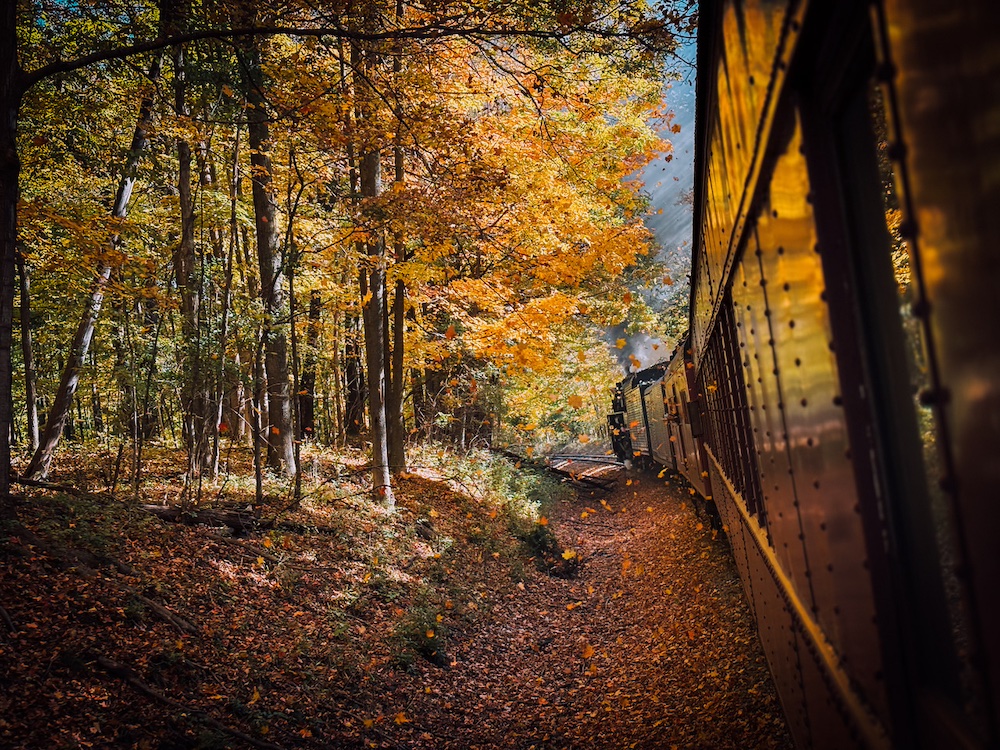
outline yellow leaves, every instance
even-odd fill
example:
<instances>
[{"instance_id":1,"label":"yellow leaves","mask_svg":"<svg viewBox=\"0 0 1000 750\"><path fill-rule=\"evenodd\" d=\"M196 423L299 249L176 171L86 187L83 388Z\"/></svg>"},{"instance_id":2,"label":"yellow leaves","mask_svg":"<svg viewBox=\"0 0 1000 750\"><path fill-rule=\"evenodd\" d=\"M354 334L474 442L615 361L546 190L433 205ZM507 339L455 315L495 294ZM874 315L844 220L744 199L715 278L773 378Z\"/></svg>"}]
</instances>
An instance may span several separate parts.
<instances>
[{"instance_id":1,"label":"yellow leaves","mask_svg":"<svg viewBox=\"0 0 1000 750\"><path fill-rule=\"evenodd\" d=\"M406 723L410 723L412 720L407 717L404 712L400 711L394 718L394 722L398 725L401 725Z\"/></svg>"},{"instance_id":2,"label":"yellow leaves","mask_svg":"<svg viewBox=\"0 0 1000 750\"><path fill-rule=\"evenodd\" d=\"M274 545L273 540L269 537L265 537L262 541L262 545L266 548L271 549Z\"/></svg>"},{"instance_id":3,"label":"yellow leaves","mask_svg":"<svg viewBox=\"0 0 1000 750\"><path fill-rule=\"evenodd\" d=\"M579 435L578 438L579 442L584 444L589 443L590 439L589 435L583 435Z\"/></svg>"},{"instance_id":4,"label":"yellow leaves","mask_svg":"<svg viewBox=\"0 0 1000 750\"><path fill-rule=\"evenodd\" d=\"M620 338L616 340L616 348L620 349L624 349L625 348L627 344L627 340L623 338Z\"/></svg>"},{"instance_id":5,"label":"yellow leaves","mask_svg":"<svg viewBox=\"0 0 1000 750\"><path fill-rule=\"evenodd\" d=\"M428 628L425 633L427 639L433 639L435 636L435 632L432 628Z\"/></svg>"},{"instance_id":6,"label":"yellow leaves","mask_svg":"<svg viewBox=\"0 0 1000 750\"><path fill-rule=\"evenodd\" d=\"M562 552L562 558L567 561L574 558L578 555L573 549L567 549Z\"/></svg>"},{"instance_id":7,"label":"yellow leaves","mask_svg":"<svg viewBox=\"0 0 1000 750\"><path fill-rule=\"evenodd\" d=\"M259 690L255 686L253 691L252 696L246 705L253 705L261 700L261 696Z\"/></svg>"}]
</instances>

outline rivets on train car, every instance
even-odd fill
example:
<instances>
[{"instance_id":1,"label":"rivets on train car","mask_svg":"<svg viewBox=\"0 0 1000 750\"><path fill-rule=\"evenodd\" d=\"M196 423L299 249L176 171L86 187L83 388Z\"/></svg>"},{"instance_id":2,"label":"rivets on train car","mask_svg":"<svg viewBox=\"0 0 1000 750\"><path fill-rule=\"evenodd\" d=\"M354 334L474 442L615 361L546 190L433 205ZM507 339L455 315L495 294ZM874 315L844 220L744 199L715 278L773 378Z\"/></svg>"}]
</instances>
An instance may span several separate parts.
<instances>
[{"instance_id":1,"label":"rivets on train car","mask_svg":"<svg viewBox=\"0 0 1000 750\"><path fill-rule=\"evenodd\" d=\"M766 317L770 317L771 316L771 312L769 308L765 309L764 313Z\"/></svg>"},{"instance_id":2,"label":"rivets on train car","mask_svg":"<svg viewBox=\"0 0 1000 750\"><path fill-rule=\"evenodd\" d=\"M831 573L832 573L834 568L832 563L828 563L827 566L827 571Z\"/></svg>"},{"instance_id":3,"label":"rivets on train car","mask_svg":"<svg viewBox=\"0 0 1000 750\"><path fill-rule=\"evenodd\" d=\"M778 212L775 208L773 211L772 209L772 216L775 218L779 217L778 216Z\"/></svg>"},{"instance_id":4,"label":"rivets on train car","mask_svg":"<svg viewBox=\"0 0 1000 750\"><path fill-rule=\"evenodd\" d=\"M852 454L850 449L849 448L844 451L844 455L847 460L851 460L852 458Z\"/></svg>"},{"instance_id":5,"label":"rivets on train car","mask_svg":"<svg viewBox=\"0 0 1000 750\"><path fill-rule=\"evenodd\" d=\"M820 530L825 532L827 530L827 526L825 522L821 522L819 526Z\"/></svg>"},{"instance_id":6,"label":"rivets on train car","mask_svg":"<svg viewBox=\"0 0 1000 750\"><path fill-rule=\"evenodd\" d=\"M841 396L839 395L835 395L832 400L833 405L838 406L838 407L843 405L843 400Z\"/></svg>"},{"instance_id":7,"label":"rivets on train car","mask_svg":"<svg viewBox=\"0 0 1000 750\"><path fill-rule=\"evenodd\" d=\"M797 367L801 366L801 360L800 358L796 358L795 361L795 366L797 366Z\"/></svg>"},{"instance_id":8,"label":"rivets on train car","mask_svg":"<svg viewBox=\"0 0 1000 750\"><path fill-rule=\"evenodd\" d=\"M940 388L936 389L932 388L923 388L918 393L918 399L921 405L926 406L931 406L937 404L946 404L949 400L947 390Z\"/></svg>"},{"instance_id":9,"label":"rivets on train car","mask_svg":"<svg viewBox=\"0 0 1000 750\"><path fill-rule=\"evenodd\" d=\"M904 160L907 152L906 145L900 141L894 141L889 143L886 149L886 152L889 158L893 161L899 162Z\"/></svg>"},{"instance_id":10,"label":"rivets on train car","mask_svg":"<svg viewBox=\"0 0 1000 750\"><path fill-rule=\"evenodd\" d=\"M806 443L808 447L813 447L814 445L814 439L810 437L811 438L808 438Z\"/></svg>"},{"instance_id":11,"label":"rivets on train car","mask_svg":"<svg viewBox=\"0 0 1000 750\"><path fill-rule=\"evenodd\" d=\"M785 282L783 286L783 290L786 292L790 291L790 284L787 282Z\"/></svg>"},{"instance_id":12,"label":"rivets on train car","mask_svg":"<svg viewBox=\"0 0 1000 750\"><path fill-rule=\"evenodd\" d=\"M768 345L773 347L775 342L773 338L769 338L768 341Z\"/></svg>"},{"instance_id":13,"label":"rivets on train car","mask_svg":"<svg viewBox=\"0 0 1000 750\"><path fill-rule=\"evenodd\" d=\"M917 227L914 221L908 218L900 223L899 228L900 236L906 240L914 240L917 235Z\"/></svg>"},{"instance_id":14,"label":"rivets on train car","mask_svg":"<svg viewBox=\"0 0 1000 750\"><path fill-rule=\"evenodd\" d=\"M767 280L763 278L760 280L760 284L762 287L766 287L767 285Z\"/></svg>"},{"instance_id":15,"label":"rivets on train car","mask_svg":"<svg viewBox=\"0 0 1000 750\"><path fill-rule=\"evenodd\" d=\"M919 318L924 318L930 314L930 303L925 299L921 298L914 301L910 307L913 316Z\"/></svg>"},{"instance_id":16,"label":"rivets on train car","mask_svg":"<svg viewBox=\"0 0 1000 750\"><path fill-rule=\"evenodd\" d=\"M874 73L876 80L885 83L892 81L895 76L896 68L890 61L883 61L876 66Z\"/></svg>"},{"instance_id":17,"label":"rivets on train car","mask_svg":"<svg viewBox=\"0 0 1000 750\"><path fill-rule=\"evenodd\" d=\"M811 205L813 201L813 197L811 192L807 192L805 197L805 201Z\"/></svg>"},{"instance_id":18,"label":"rivets on train car","mask_svg":"<svg viewBox=\"0 0 1000 750\"><path fill-rule=\"evenodd\" d=\"M803 407L807 407L808 403L808 400L804 397L803 397L800 402Z\"/></svg>"},{"instance_id":19,"label":"rivets on train car","mask_svg":"<svg viewBox=\"0 0 1000 750\"><path fill-rule=\"evenodd\" d=\"M778 246L777 249L777 254L779 255L783 255L785 251L783 246Z\"/></svg>"},{"instance_id":20,"label":"rivets on train car","mask_svg":"<svg viewBox=\"0 0 1000 750\"><path fill-rule=\"evenodd\" d=\"M818 489L820 488L820 484L819 480L815 480L813 483L813 487L816 489Z\"/></svg>"},{"instance_id":21,"label":"rivets on train car","mask_svg":"<svg viewBox=\"0 0 1000 750\"><path fill-rule=\"evenodd\" d=\"M794 328L795 326L795 322L794 320L790 320L789 322L789 326L790 328Z\"/></svg>"}]
</instances>

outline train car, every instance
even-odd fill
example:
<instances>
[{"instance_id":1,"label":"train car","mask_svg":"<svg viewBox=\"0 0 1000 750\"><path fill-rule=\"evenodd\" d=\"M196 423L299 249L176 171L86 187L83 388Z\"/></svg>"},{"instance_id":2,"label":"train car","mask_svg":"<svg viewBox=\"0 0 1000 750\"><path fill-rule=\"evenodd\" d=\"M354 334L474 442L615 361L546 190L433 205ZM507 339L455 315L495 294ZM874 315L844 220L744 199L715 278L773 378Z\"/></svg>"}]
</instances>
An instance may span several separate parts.
<instances>
[{"instance_id":1,"label":"train car","mask_svg":"<svg viewBox=\"0 0 1000 750\"><path fill-rule=\"evenodd\" d=\"M703 446L704 433L702 415L702 402L697 393L693 375L694 367L691 359L690 338L685 338L674 354L664 375L662 387L664 400L667 408L668 444L672 454L672 462L660 461L664 466L681 474L698 493L708 500L712 499L706 455Z\"/></svg>"},{"instance_id":2,"label":"train car","mask_svg":"<svg viewBox=\"0 0 1000 750\"><path fill-rule=\"evenodd\" d=\"M655 397L647 397L648 392L656 393L667 363L658 363L648 368L629 374L616 385L613 401L612 413L608 417L609 432L611 433L613 450L618 458L641 466L652 465L654 449L659 455L665 455L660 435L664 404ZM651 430L650 408L653 414Z\"/></svg>"},{"instance_id":3,"label":"train car","mask_svg":"<svg viewBox=\"0 0 1000 750\"><path fill-rule=\"evenodd\" d=\"M676 465L706 468L792 735L799 748L997 748L1000 711L1000 417L1000 112L1000 3L984 0L947 4L927 0L704 0L700 3L695 195L690 342L661 380ZM694 412L703 423L689 434L671 416Z\"/></svg>"}]
</instances>

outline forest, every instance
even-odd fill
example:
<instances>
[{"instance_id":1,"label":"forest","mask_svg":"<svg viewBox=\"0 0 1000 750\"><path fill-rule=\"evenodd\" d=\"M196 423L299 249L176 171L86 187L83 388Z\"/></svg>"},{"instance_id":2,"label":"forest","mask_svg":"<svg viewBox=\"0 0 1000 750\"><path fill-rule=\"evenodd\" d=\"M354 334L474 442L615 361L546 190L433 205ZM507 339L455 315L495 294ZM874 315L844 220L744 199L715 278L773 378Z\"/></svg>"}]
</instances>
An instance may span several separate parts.
<instances>
[{"instance_id":1,"label":"forest","mask_svg":"<svg viewBox=\"0 0 1000 750\"><path fill-rule=\"evenodd\" d=\"M435 659L456 589L435 586L471 560L503 563L509 585L525 560L570 578L580 558L545 515L566 489L521 468L556 445L603 451L610 388L630 363L623 335L659 335L666 358L682 314L655 310L644 290L674 283L643 220L652 210L637 172L666 152L679 128L663 101L664 85L684 64L676 50L693 37L698 17L693 1L366 0L239 2L235 0L21 0L3 4L0 43L0 511L3 522L0 655L7 685L72 684L79 669L102 670L236 746L269 746L268 720L238 713L244 732L165 694L192 662L189 638L222 638L223 621L264 628L225 607L229 599L250 603L296 618L323 593L339 602L319 619L338 636L385 617L399 654ZM69 727L58 743L32 722L48 710L32 703L21 722L0 721L0 736L43 747L118 746L94 727ZM121 747L213 747L186 723L161 729L159 745L121 729ZM263 693L256 683L239 709L253 714ZM104 637L116 643L118 658L96 652ZM278 591L304 597L289 606Z\"/></svg>"},{"instance_id":2,"label":"forest","mask_svg":"<svg viewBox=\"0 0 1000 750\"><path fill-rule=\"evenodd\" d=\"M510 441L544 421L563 437L599 435L608 384L620 371L604 333L610 325L649 326L654 315L637 289L664 280L643 215L648 205L638 182L626 179L666 147L671 117L660 101L671 52L695 22L691 8L619 4L333 3L259 7L244 3L19 3L6 42L16 50L9 79L20 171L10 263L11 353L9 436L19 477L44 481L64 441L86 441L110 457L108 486L141 491L145 449L174 444L185 454L183 502L198 502L204 480L217 478L230 445L252 451L260 503L263 475L284 476L300 491L302 442L340 447L365 436L372 445L372 488L391 504L391 476L406 471L406 442L421 435L465 445Z\"/></svg>"}]
</instances>

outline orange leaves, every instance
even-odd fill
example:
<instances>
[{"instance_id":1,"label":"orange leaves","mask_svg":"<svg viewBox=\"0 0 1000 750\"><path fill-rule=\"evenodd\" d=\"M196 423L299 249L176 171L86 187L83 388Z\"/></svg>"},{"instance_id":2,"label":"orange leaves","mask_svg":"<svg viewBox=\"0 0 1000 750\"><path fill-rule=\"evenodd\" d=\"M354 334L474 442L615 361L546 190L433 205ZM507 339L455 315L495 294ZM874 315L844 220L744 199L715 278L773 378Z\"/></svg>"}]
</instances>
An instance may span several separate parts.
<instances>
[{"instance_id":1,"label":"orange leaves","mask_svg":"<svg viewBox=\"0 0 1000 750\"><path fill-rule=\"evenodd\" d=\"M570 396L567 400L568 404L574 409L578 409L582 407L584 403L584 400L582 396L575 394Z\"/></svg>"},{"instance_id":2,"label":"orange leaves","mask_svg":"<svg viewBox=\"0 0 1000 750\"><path fill-rule=\"evenodd\" d=\"M591 644L587 643L583 647L582 655L584 659L591 659L595 654L595 650Z\"/></svg>"},{"instance_id":3,"label":"orange leaves","mask_svg":"<svg viewBox=\"0 0 1000 750\"><path fill-rule=\"evenodd\" d=\"M445 333L445 338L449 340L453 340L456 336L456 330L454 325L450 325L447 329Z\"/></svg>"}]
</instances>

